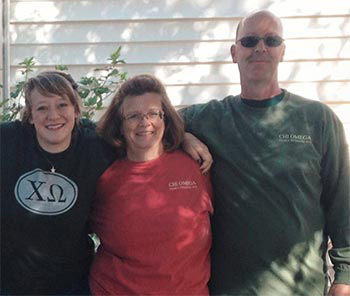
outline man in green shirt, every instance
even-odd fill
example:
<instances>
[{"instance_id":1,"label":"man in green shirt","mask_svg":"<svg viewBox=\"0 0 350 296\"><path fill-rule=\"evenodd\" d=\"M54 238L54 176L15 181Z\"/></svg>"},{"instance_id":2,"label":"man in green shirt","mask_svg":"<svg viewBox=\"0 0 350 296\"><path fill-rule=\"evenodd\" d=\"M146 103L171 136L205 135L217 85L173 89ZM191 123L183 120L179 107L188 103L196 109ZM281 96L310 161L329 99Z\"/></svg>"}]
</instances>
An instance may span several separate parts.
<instances>
[{"instance_id":1,"label":"man in green shirt","mask_svg":"<svg viewBox=\"0 0 350 296\"><path fill-rule=\"evenodd\" d=\"M211 173L215 195L212 228L213 234L211 286L211 295L257 295L261 296L282 295L326 295L339 296L350 295L350 253L349 154L342 124L329 107L316 101L303 98L280 88L277 73L279 63L283 59L285 48L282 25L279 18L267 11L260 11L243 18L237 29L236 43L230 48L233 62L238 64L241 83L241 95L229 96L220 101L212 101L206 104L194 105L182 111L186 124L187 131L195 135L208 146L214 160ZM335 279L328 293L325 259L328 236L334 245L329 253L335 272Z\"/></svg>"}]
</instances>

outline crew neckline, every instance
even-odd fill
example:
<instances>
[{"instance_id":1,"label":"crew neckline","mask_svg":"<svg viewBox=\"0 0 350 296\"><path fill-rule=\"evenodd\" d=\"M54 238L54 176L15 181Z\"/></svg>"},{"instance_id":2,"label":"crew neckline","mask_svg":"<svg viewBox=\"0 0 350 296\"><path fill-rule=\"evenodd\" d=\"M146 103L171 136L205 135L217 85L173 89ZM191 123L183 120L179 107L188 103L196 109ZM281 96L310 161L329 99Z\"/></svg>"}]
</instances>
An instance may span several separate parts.
<instances>
[{"instance_id":1,"label":"crew neckline","mask_svg":"<svg viewBox=\"0 0 350 296\"><path fill-rule=\"evenodd\" d=\"M150 160L142 161L135 161L130 159L126 156L124 159L124 161L129 163L133 166L138 167L147 166L151 166L158 163L159 162L164 161L162 160L166 157L167 153L166 151L163 151L161 155L160 155L156 158Z\"/></svg>"},{"instance_id":2,"label":"crew neckline","mask_svg":"<svg viewBox=\"0 0 350 296\"><path fill-rule=\"evenodd\" d=\"M257 108L264 108L274 106L281 102L283 99L285 95L285 90L282 89L282 92L279 94L273 97L261 100L257 99L246 99L242 97L240 97L242 102L246 105Z\"/></svg>"}]
</instances>

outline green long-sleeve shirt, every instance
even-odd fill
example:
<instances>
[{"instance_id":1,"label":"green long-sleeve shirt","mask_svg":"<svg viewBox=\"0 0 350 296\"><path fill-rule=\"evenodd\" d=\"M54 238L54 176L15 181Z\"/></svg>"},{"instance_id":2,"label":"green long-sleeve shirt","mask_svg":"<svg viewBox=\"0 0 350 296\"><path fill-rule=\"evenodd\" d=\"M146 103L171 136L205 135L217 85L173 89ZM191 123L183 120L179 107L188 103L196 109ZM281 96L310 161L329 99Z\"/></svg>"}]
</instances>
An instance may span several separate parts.
<instances>
[{"instance_id":1,"label":"green long-sleeve shirt","mask_svg":"<svg viewBox=\"0 0 350 296\"><path fill-rule=\"evenodd\" d=\"M207 144L213 156L214 162L211 173L215 196L214 205L215 209L212 221L213 238L212 257L212 269L210 285L211 294L246 295L270 296L275 295L323 295L326 284L324 257L327 246L327 236L331 237L333 248L329 254L334 265L336 282L350 284L350 252L349 155L342 124L330 108L319 102L305 99L285 91L282 100L274 99L259 101L244 101L238 96L230 96L220 101L212 101L206 104L194 105L182 111L186 124L186 129Z\"/></svg>"}]
</instances>

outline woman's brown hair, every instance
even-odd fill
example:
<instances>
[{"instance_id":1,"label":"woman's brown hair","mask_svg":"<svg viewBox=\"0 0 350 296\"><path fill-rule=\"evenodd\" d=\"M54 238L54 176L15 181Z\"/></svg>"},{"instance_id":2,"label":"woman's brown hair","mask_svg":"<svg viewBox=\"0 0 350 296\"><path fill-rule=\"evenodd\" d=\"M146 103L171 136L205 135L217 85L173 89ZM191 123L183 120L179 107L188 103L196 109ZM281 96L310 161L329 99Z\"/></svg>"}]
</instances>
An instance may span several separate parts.
<instances>
[{"instance_id":1,"label":"woman's brown hair","mask_svg":"<svg viewBox=\"0 0 350 296\"><path fill-rule=\"evenodd\" d=\"M161 103L164 112L165 128L163 138L163 143L165 151L172 151L178 148L183 141L184 133L184 124L182 119L172 105L169 99L164 86L157 78L149 74L141 74L133 77L124 82L119 88L112 101L104 114L101 118L98 124L98 132L108 143L117 148L122 148L125 152L126 144L125 139L121 132L121 128L123 120L123 116L121 108L125 99L129 97L140 96L146 93L154 93L160 95L162 99Z\"/></svg>"}]
</instances>

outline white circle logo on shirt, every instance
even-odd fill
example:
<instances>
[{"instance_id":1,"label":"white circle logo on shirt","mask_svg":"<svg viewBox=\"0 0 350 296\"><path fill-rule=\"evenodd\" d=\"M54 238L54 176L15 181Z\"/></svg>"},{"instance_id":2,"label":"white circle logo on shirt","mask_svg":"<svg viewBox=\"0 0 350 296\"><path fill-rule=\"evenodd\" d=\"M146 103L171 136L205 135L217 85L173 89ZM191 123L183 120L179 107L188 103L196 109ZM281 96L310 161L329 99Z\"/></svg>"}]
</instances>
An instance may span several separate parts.
<instances>
[{"instance_id":1,"label":"white circle logo on shirt","mask_svg":"<svg viewBox=\"0 0 350 296\"><path fill-rule=\"evenodd\" d=\"M17 181L15 188L15 196L20 205L29 211L37 214L46 215L58 215L66 212L73 207L77 199L78 191L76 184L68 178L58 173L47 172L40 169L36 169L21 176Z\"/></svg>"}]
</instances>

